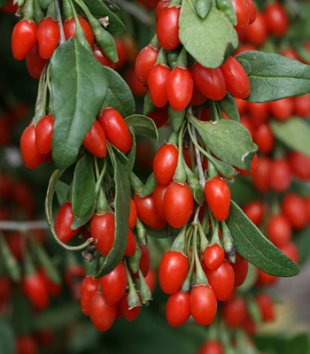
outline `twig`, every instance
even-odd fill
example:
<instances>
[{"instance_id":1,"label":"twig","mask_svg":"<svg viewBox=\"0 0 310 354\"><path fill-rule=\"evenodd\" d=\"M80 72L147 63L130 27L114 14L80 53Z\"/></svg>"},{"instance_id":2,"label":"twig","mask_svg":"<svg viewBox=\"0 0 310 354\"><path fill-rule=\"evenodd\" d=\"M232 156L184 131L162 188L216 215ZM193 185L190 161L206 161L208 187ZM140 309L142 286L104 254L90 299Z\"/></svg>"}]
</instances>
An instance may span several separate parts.
<instances>
[{"instance_id":1,"label":"twig","mask_svg":"<svg viewBox=\"0 0 310 354\"><path fill-rule=\"evenodd\" d=\"M203 170L201 158L200 153L196 145L194 144L196 158L197 162L197 166L198 170L200 183L202 186L204 188L206 181ZM197 139L196 130L194 126L192 126L192 133L196 141L197 141Z\"/></svg>"},{"instance_id":2,"label":"twig","mask_svg":"<svg viewBox=\"0 0 310 354\"><path fill-rule=\"evenodd\" d=\"M38 221L21 221L23 222L15 221L0 221L0 230L5 231L19 231L23 232L31 230L44 229L48 229L48 225L46 221L42 220Z\"/></svg>"},{"instance_id":3,"label":"twig","mask_svg":"<svg viewBox=\"0 0 310 354\"><path fill-rule=\"evenodd\" d=\"M60 31L60 42L63 43L65 42L65 38L64 29L63 27L61 13L59 4L59 0L54 0L55 2L56 11L57 15L57 19Z\"/></svg>"},{"instance_id":4,"label":"twig","mask_svg":"<svg viewBox=\"0 0 310 354\"><path fill-rule=\"evenodd\" d=\"M147 26L152 26L153 24L153 20L142 10L137 6L135 4L131 3L126 0L114 0L113 2L118 5L127 12L131 14L132 16L136 17L139 21Z\"/></svg>"}]
</instances>

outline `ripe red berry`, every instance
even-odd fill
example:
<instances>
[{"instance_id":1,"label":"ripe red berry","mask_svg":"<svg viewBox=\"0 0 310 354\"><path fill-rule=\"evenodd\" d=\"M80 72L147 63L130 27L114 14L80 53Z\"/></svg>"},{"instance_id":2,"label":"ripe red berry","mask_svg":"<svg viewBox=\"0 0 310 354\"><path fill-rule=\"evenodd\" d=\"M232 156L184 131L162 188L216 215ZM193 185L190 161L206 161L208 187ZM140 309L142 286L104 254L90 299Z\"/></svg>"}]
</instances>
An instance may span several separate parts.
<instances>
[{"instance_id":1,"label":"ripe red berry","mask_svg":"<svg viewBox=\"0 0 310 354\"><path fill-rule=\"evenodd\" d=\"M307 221L307 215L304 202L303 199L296 194L292 193L288 193L285 197L282 202L282 210L284 214L287 218L294 229L301 229L306 225Z\"/></svg>"},{"instance_id":2,"label":"ripe red berry","mask_svg":"<svg viewBox=\"0 0 310 354\"><path fill-rule=\"evenodd\" d=\"M230 206L230 190L228 186L224 180L218 177L214 177L206 183L204 190L207 203L210 208L212 213L218 221L222 221L226 220L229 214Z\"/></svg>"},{"instance_id":3,"label":"ripe red berry","mask_svg":"<svg viewBox=\"0 0 310 354\"><path fill-rule=\"evenodd\" d=\"M71 229L72 223L73 225L74 217L72 208L72 204L70 202L66 202L59 209L55 219L55 230L59 240L65 243L72 239L79 231L79 229L74 229L76 230Z\"/></svg>"},{"instance_id":4,"label":"ripe red berry","mask_svg":"<svg viewBox=\"0 0 310 354\"><path fill-rule=\"evenodd\" d=\"M52 150L52 139L54 123L54 117L51 115L47 115L40 119L35 128L35 140L37 149L40 154L47 154L51 152Z\"/></svg>"},{"instance_id":5,"label":"ripe red berry","mask_svg":"<svg viewBox=\"0 0 310 354\"><path fill-rule=\"evenodd\" d=\"M179 24L180 8L175 6L167 7L163 8L158 19L157 23L156 30L158 41L163 48L167 50L173 50L177 48L180 44L179 33Z\"/></svg>"},{"instance_id":6,"label":"ripe red berry","mask_svg":"<svg viewBox=\"0 0 310 354\"><path fill-rule=\"evenodd\" d=\"M258 295L257 295L255 299L256 302L260 310L261 315L264 322L273 322L275 319L275 308L273 302L273 301L268 294L262 293Z\"/></svg>"},{"instance_id":7,"label":"ripe red berry","mask_svg":"<svg viewBox=\"0 0 310 354\"><path fill-rule=\"evenodd\" d=\"M148 74L148 84L150 96L153 103L156 107L162 108L166 106L168 102L167 88L167 84L170 70L167 66L161 64L157 64L151 68Z\"/></svg>"},{"instance_id":8,"label":"ripe red berry","mask_svg":"<svg viewBox=\"0 0 310 354\"><path fill-rule=\"evenodd\" d=\"M127 278L126 269L124 263L120 262L111 272L104 276L100 278L100 284L103 295L106 301L111 304L116 304L121 299L125 292L127 285Z\"/></svg>"},{"instance_id":9,"label":"ripe red berry","mask_svg":"<svg viewBox=\"0 0 310 354\"><path fill-rule=\"evenodd\" d=\"M16 60L24 60L36 42L37 38L37 25L33 22L25 19L20 21L15 25L12 33L12 37L11 42L13 55Z\"/></svg>"},{"instance_id":10,"label":"ripe red berry","mask_svg":"<svg viewBox=\"0 0 310 354\"><path fill-rule=\"evenodd\" d=\"M37 36L38 43L40 56L44 59L49 59L53 54L59 43L60 37L60 31L59 27L58 22L53 19L49 17L44 19L40 23L38 27Z\"/></svg>"},{"instance_id":11,"label":"ripe red berry","mask_svg":"<svg viewBox=\"0 0 310 354\"><path fill-rule=\"evenodd\" d=\"M187 257L183 253L175 251L167 251L161 260L159 270L159 281L161 288L165 293L169 294L173 294L177 292L181 287L187 275L189 268L188 261Z\"/></svg>"},{"instance_id":12,"label":"ripe red berry","mask_svg":"<svg viewBox=\"0 0 310 354\"><path fill-rule=\"evenodd\" d=\"M225 257L225 253L223 249L219 244L216 243L207 247L205 250L203 255L204 259L205 266L209 269L213 270L218 268L223 262Z\"/></svg>"},{"instance_id":13,"label":"ripe red berry","mask_svg":"<svg viewBox=\"0 0 310 354\"><path fill-rule=\"evenodd\" d=\"M265 154L269 154L272 150L274 145L274 137L271 129L269 125L264 123L265 124L260 125L255 131L253 138L254 142L258 145L259 151Z\"/></svg>"},{"instance_id":14,"label":"ripe red berry","mask_svg":"<svg viewBox=\"0 0 310 354\"><path fill-rule=\"evenodd\" d=\"M148 45L142 49L138 55L135 64L135 71L137 75L137 76L142 83L147 83L148 79L148 75L151 69L155 64L158 56L158 49L155 48L150 45Z\"/></svg>"},{"instance_id":15,"label":"ripe red berry","mask_svg":"<svg viewBox=\"0 0 310 354\"><path fill-rule=\"evenodd\" d=\"M93 298L90 305L89 314L93 324L99 331L104 332L108 331L112 326L116 317L116 306L113 304L109 304L105 299L101 292L97 292L97 293Z\"/></svg>"},{"instance_id":16,"label":"ripe red berry","mask_svg":"<svg viewBox=\"0 0 310 354\"><path fill-rule=\"evenodd\" d=\"M94 45L94 35L91 27L87 20L80 16L78 16L79 22L81 26L84 33L86 39L91 47L95 46ZM70 19L66 20L63 25L64 29L65 39L67 40L71 38L76 36L76 29L74 17Z\"/></svg>"},{"instance_id":17,"label":"ripe red berry","mask_svg":"<svg viewBox=\"0 0 310 354\"><path fill-rule=\"evenodd\" d=\"M226 81L227 89L231 94L233 96L239 98L244 99L249 96L251 87L250 88L250 83L249 79L245 70L238 60L231 56L226 61L221 67L221 70Z\"/></svg>"},{"instance_id":18,"label":"ripe red berry","mask_svg":"<svg viewBox=\"0 0 310 354\"><path fill-rule=\"evenodd\" d=\"M165 219L164 208L164 197L168 186L158 185L155 189L152 196L154 196L153 197L155 208L158 214L163 220Z\"/></svg>"},{"instance_id":19,"label":"ripe red berry","mask_svg":"<svg viewBox=\"0 0 310 354\"><path fill-rule=\"evenodd\" d=\"M177 166L178 160L178 150L175 145L169 144L163 144L157 152L153 161L153 169L155 178L158 184L162 185L166 185L170 183L174 175Z\"/></svg>"},{"instance_id":20,"label":"ripe red berry","mask_svg":"<svg viewBox=\"0 0 310 354\"><path fill-rule=\"evenodd\" d=\"M82 312L86 315L90 314L89 313L90 304L93 297L94 297L98 290L99 280L95 279L94 278L90 276L86 276L83 280L81 286L81 295L80 299Z\"/></svg>"},{"instance_id":21,"label":"ripe red berry","mask_svg":"<svg viewBox=\"0 0 310 354\"><path fill-rule=\"evenodd\" d=\"M133 143L132 136L128 126L125 120L120 113L116 110L112 108L105 108L101 113L99 117L99 121L105 133L108 140L117 148L122 152L126 153L130 151Z\"/></svg>"},{"instance_id":22,"label":"ripe red berry","mask_svg":"<svg viewBox=\"0 0 310 354\"><path fill-rule=\"evenodd\" d=\"M293 114L294 106L294 101L292 98L288 97L288 98L281 99L276 101L269 102L269 108L273 117L280 121L284 121L288 119Z\"/></svg>"},{"instance_id":23,"label":"ripe red berry","mask_svg":"<svg viewBox=\"0 0 310 354\"><path fill-rule=\"evenodd\" d=\"M226 82L222 72L219 68L215 69L210 69L204 67L198 63L195 63L192 68L192 73L195 84L201 93L207 97L213 100L219 100L223 99L226 94Z\"/></svg>"},{"instance_id":24,"label":"ripe red berry","mask_svg":"<svg viewBox=\"0 0 310 354\"><path fill-rule=\"evenodd\" d=\"M243 210L244 212L251 221L257 226L258 226L262 223L264 215L264 206L262 202L257 200L249 203L243 207Z\"/></svg>"},{"instance_id":25,"label":"ripe red berry","mask_svg":"<svg viewBox=\"0 0 310 354\"><path fill-rule=\"evenodd\" d=\"M214 320L216 315L217 309L217 301L213 290L211 286L207 285L197 285L192 288L190 296L190 304L191 314L196 322L203 326L210 325Z\"/></svg>"},{"instance_id":26,"label":"ripe red berry","mask_svg":"<svg viewBox=\"0 0 310 354\"><path fill-rule=\"evenodd\" d=\"M219 301L226 301L230 299L233 293L235 282L234 270L231 263L225 260L218 269L212 270L206 269L206 273L209 283L213 290L216 297Z\"/></svg>"},{"instance_id":27,"label":"ripe red berry","mask_svg":"<svg viewBox=\"0 0 310 354\"><path fill-rule=\"evenodd\" d=\"M45 309L48 305L49 301L48 292L44 282L39 272L37 272L32 274L26 275L24 279L23 280L22 286L25 293L27 297L35 308L41 310Z\"/></svg>"},{"instance_id":28,"label":"ripe red berry","mask_svg":"<svg viewBox=\"0 0 310 354\"><path fill-rule=\"evenodd\" d=\"M264 16L266 24L270 32L279 37L283 36L286 32L288 28L289 23L288 22L288 16L286 11L281 3L277 2L273 3L271 3L267 5L264 12Z\"/></svg>"},{"instance_id":29,"label":"ripe red berry","mask_svg":"<svg viewBox=\"0 0 310 354\"><path fill-rule=\"evenodd\" d=\"M248 270L248 261L242 257L237 253L236 256L236 261L234 265L233 263L233 267L235 276L235 287L242 285L245 280L247 276Z\"/></svg>"},{"instance_id":30,"label":"ripe red berry","mask_svg":"<svg viewBox=\"0 0 310 354\"><path fill-rule=\"evenodd\" d=\"M102 158L106 156L107 150L106 138L105 133L102 127L99 122L95 120L91 128L86 135L83 141L83 144L86 149L95 156L99 158Z\"/></svg>"},{"instance_id":31,"label":"ripe red berry","mask_svg":"<svg viewBox=\"0 0 310 354\"><path fill-rule=\"evenodd\" d=\"M242 325L245 321L247 316L247 305L244 299L240 297L236 297L228 301L223 304L223 316L224 320L229 327L238 327Z\"/></svg>"},{"instance_id":32,"label":"ripe red berry","mask_svg":"<svg viewBox=\"0 0 310 354\"><path fill-rule=\"evenodd\" d=\"M185 323L188 319L191 313L190 306L190 295L188 292L178 291L170 296L167 302L166 309L166 318L169 325L173 327L178 327Z\"/></svg>"},{"instance_id":33,"label":"ripe red berry","mask_svg":"<svg viewBox=\"0 0 310 354\"><path fill-rule=\"evenodd\" d=\"M166 85L168 99L170 106L176 111L182 111L190 104L193 92L193 86L194 86L192 77L190 72L187 68L175 67L169 74L167 81L167 87Z\"/></svg>"},{"instance_id":34,"label":"ripe red berry","mask_svg":"<svg viewBox=\"0 0 310 354\"><path fill-rule=\"evenodd\" d=\"M142 198L138 195L136 194L134 197L134 201L136 205L137 209L137 213L139 218L145 224L150 227L154 229L159 230L164 228L166 224L165 219L161 218L155 207L153 196L149 196Z\"/></svg>"},{"instance_id":35,"label":"ripe red berry","mask_svg":"<svg viewBox=\"0 0 310 354\"><path fill-rule=\"evenodd\" d=\"M288 162L284 159L278 159L271 162L269 177L270 181L270 185L271 189L277 192L282 192L286 191L289 187L291 182L291 173L290 168Z\"/></svg>"},{"instance_id":36,"label":"ripe red berry","mask_svg":"<svg viewBox=\"0 0 310 354\"><path fill-rule=\"evenodd\" d=\"M22 157L24 163L27 168L34 169L40 166L40 164L44 161L45 155L40 154L37 149L36 145L36 141L35 126L31 125L27 127L26 127L21 136L20 141L20 149Z\"/></svg>"},{"instance_id":37,"label":"ripe red berry","mask_svg":"<svg viewBox=\"0 0 310 354\"><path fill-rule=\"evenodd\" d=\"M250 9L247 0L232 0L232 3L236 14L237 20L237 25L235 26L237 30L241 30L245 28L249 25L250 19Z\"/></svg>"},{"instance_id":38,"label":"ripe red berry","mask_svg":"<svg viewBox=\"0 0 310 354\"><path fill-rule=\"evenodd\" d=\"M164 200L164 208L165 218L170 226L176 228L180 228L186 225L192 214L194 205L194 200L192 192L188 185L175 182L171 182L165 193Z\"/></svg>"},{"instance_id":39,"label":"ripe red berry","mask_svg":"<svg viewBox=\"0 0 310 354\"><path fill-rule=\"evenodd\" d=\"M124 318L129 322L131 322L135 320L138 316L142 307L139 306L132 308L129 309L128 300L128 294L124 294L122 298L118 304L118 307L119 311Z\"/></svg>"},{"instance_id":40,"label":"ripe red berry","mask_svg":"<svg viewBox=\"0 0 310 354\"><path fill-rule=\"evenodd\" d=\"M102 255L107 256L112 248L114 243L115 221L114 214L110 212L107 212L103 214L98 214L94 215L91 221L90 225L90 229L91 235L95 241L95 246Z\"/></svg>"},{"instance_id":41,"label":"ripe red berry","mask_svg":"<svg viewBox=\"0 0 310 354\"><path fill-rule=\"evenodd\" d=\"M249 26L244 30L245 39L252 44L259 46L263 44L264 44L268 37L268 32L264 17L261 13L257 12L256 16L256 20Z\"/></svg>"},{"instance_id":42,"label":"ripe red berry","mask_svg":"<svg viewBox=\"0 0 310 354\"><path fill-rule=\"evenodd\" d=\"M210 341L206 342L202 345L197 353L198 354L224 354L224 349L220 342L216 340L208 340Z\"/></svg>"}]
</instances>

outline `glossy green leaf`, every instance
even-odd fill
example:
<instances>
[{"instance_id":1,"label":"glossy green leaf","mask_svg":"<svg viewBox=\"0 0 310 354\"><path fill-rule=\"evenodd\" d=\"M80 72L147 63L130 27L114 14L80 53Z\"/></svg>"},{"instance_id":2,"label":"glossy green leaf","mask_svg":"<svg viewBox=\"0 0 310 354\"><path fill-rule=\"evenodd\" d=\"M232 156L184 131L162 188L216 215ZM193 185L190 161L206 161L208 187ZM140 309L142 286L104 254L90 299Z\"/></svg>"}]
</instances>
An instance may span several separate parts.
<instances>
[{"instance_id":1,"label":"glossy green leaf","mask_svg":"<svg viewBox=\"0 0 310 354\"><path fill-rule=\"evenodd\" d=\"M14 354L16 353L15 346L15 338L13 330L9 323L4 317L0 317L0 353L7 354Z\"/></svg>"},{"instance_id":2,"label":"glossy green leaf","mask_svg":"<svg viewBox=\"0 0 310 354\"><path fill-rule=\"evenodd\" d=\"M296 238L294 234L294 243L295 241L299 251L299 257L301 265L302 264L309 260L310 254L310 227L307 227L301 231L296 234Z\"/></svg>"},{"instance_id":3,"label":"glossy green leaf","mask_svg":"<svg viewBox=\"0 0 310 354\"><path fill-rule=\"evenodd\" d=\"M240 175L236 178L235 178L234 182L229 184L229 185L231 192L231 196L232 198L237 204L242 206L254 200L260 199L261 198L261 194L256 190L252 183L251 183L249 178Z\"/></svg>"},{"instance_id":4,"label":"glossy green leaf","mask_svg":"<svg viewBox=\"0 0 310 354\"><path fill-rule=\"evenodd\" d=\"M0 0L0 9L1 9L8 4L9 0Z\"/></svg>"},{"instance_id":5,"label":"glossy green leaf","mask_svg":"<svg viewBox=\"0 0 310 354\"><path fill-rule=\"evenodd\" d=\"M195 127L208 149L210 149L213 154L223 161L234 166L244 169L249 169L252 158L257 150L257 145L253 143L251 136L247 129L238 122L230 120L222 119L217 122L204 122L197 120L194 116L189 116L190 121Z\"/></svg>"},{"instance_id":6,"label":"glossy green leaf","mask_svg":"<svg viewBox=\"0 0 310 354\"><path fill-rule=\"evenodd\" d=\"M170 105L168 109L169 119L172 128L175 132L179 131L184 121L186 114L186 110L180 111L175 111Z\"/></svg>"},{"instance_id":7,"label":"glossy green leaf","mask_svg":"<svg viewBox=\"0 0 310 354\"><path fill-rule=\"evenodd\" d=\"M64 169L69 166L76 160L81 145L85 136L91 127L98 114L107 93L107 81L105 71L100 63L95 59L90 50L85 47L78 41L72 38L58 47L51 60L50 65L52 103L55 117L55 123L53 133L53 159L57 167Z\"/></svg>"},{"instance_id":8,"label":"glossy green leaf","mask_svg":"<svg viewBox=\"0 0 310 354\"><path fill-rule=\"evenodd\" d=\"M113 162L114 171L115 193L114 207L115 217L115 232L114 243L111 251L104 260L96 277L98 278L112 271L115 267L123 258L127 243L128 224L130 196L130 183L129 178L130 172L127 165L122 164L117 154L110 149L109 153Z\"/></svg>"},{"instance_id":9,"label":"glossy green leaf","mask_svg":"<svg viewBox=\"0 0 310 354\"><path fill-rule=\"evenodd\" d=\"M240 121L240 117L237 105L235 100L228 92L225 97L220 101L218 103L219 106L222 111L231 119L236 121Z\"/></svg>"},{"instance_id":10,"label":"glossy green leaf","mask_svg":"<svg viewBox=\"0 0 310 354\"><path fill-rule=\"evenodd\" d=\"M231 205L230 214L227 223L234 241L235 246L239 254L245 258L250 262L267 273L276 276L287 277L296 275L299 271L298 265L285 255L263 235L259 229L251 222L235 202L231 201Z\"/></svg>"},{"instance_id":11,"label":"glossy green leaf","mask_svg":"<svg viewBox=\"0 0 310 354\"><path fill-rule=\"evenodd\" d=\"M102 1L98 0L83 0L84 2L92 13L93 15L99 19L101 18L108 17L109 19L109 25L107 28L111 33L118 34L122 33L126 31L126 27L123 21Z\"/></svg>"},{"instance_id":12,"label":"glossy green leaf","mask_svg":"<svg viewBox=\"0 0 310 354\"><path fill-rule=\"evenodd\" d=\"M213 3L212 0L196 0L195 8L198 15L201 19L205 19L209 13L211 9Z\"/></svg>"},{"instance_id":13,"label":"glossy green leaf","mask_svg":"<svg viewBox=\"0 0 310 354\"><path fill-rule=\"evenodd\" d=\"M153 193L153 192L157 185L157 182L155 178L154 173L151 173L147 180L146 181L143 188L139 193L139 195L142 199L143 198Z\"/></svg>"},{"instance_id":14,"label":"glossy green leaf","mask_svg":"<svg viewBox=\"0 0 310 354\"><path fill-rule=\"evenodd\" d=\"M310 66L303 64L299 61L293 60L277 54L260 52L258 51L247 51L238 55L237 58L244 67L249 77L251 85L251 91L250 96L246 99L252 102L261 102L272 101L291 96L302 95L310 92Z\"/></svg>"},{"instance_id":15,"label":"glossy green leaf","mask_svg":"<svg viewBox=\"0 0 310 354\"><path fill-rule=\"evenodd\" d=\"M112 107L119 111L124 117L131 115L135 112L135 103L134 98L130 89L127 84L121 76L116 72L110 68L103 66L102 67L108 80L108 91L105 99L103 103L102 107Z\"/></svg>"},{"instance_id":16,"label":"glossy green leaf","mask_svg":"<svg viewBox=\"0 0 310 354\"><path fill-rule=\"evenodd\" d=\"M147 116L138 114L134 114L127 117L126 116L126 121L129 127L133 129L136 135L145 136L151 138L158 139L158 131L156 126L153 120Z\"/></svg>"},{"instance_id":17,"label":"glossy green leaf","mask_svg":"<svg viewBox=\"0 0 310 354\"><path fill-rule=\"evenodd\" d=\"M56 185L55 189L57 200L59 204L60 205L64 204L68 199L70 191L70 186L67 184L61 181L58 181Z\"/></svg>"},{"instance_id":18,"label":"glossy green leaf","mask_svg":"<svg viewBox=\"0 0 310 354\"><path fill-rule=\"evenodd\" d=\"M73 213L77 221L81 219L81 222L88 222L87 218L94 209L96 202L96 183L94 174L93 159L90 155L84 155L77 163L74 171L72 187L72 201Z\"/></svg>"},{"instance_id":19,"label":"glossy green leaf","mask_svg":"<svg viewBox=\"0 0 310 354\"><path fill-rule=\"evenodd\" d=\"M292 118L284 122L274 121L273 120L270 124L272 130L277 139L290 148L296 151L298 151L306 155L310 156L310 125L300 118Z\"/></svg>"},{"instance_id":20,"label":"glossy green leaf","mask_svg":"<svg viewBox=\"0 0 310 354\"><path fill-rule=\"evenodd\" d=\"M0 252L2 261L5 268L9 277L15 282L19 282L21 278L21 271L20 266L8 245L2 233L0 236Z\"/></svg>"},{"instance_id":21,"label":"glossy green leaf","mask_svg":"<svg viewBox=\"0 0 310 354\"><path fill-rule=\"evenodd\" d=\"M238 44L238 39L237 34L228 18L226 17L224 13L213 7L206 18L202 19L198 17L195 10L192 6L190 0L183 0L179 24L181 29L179 33L181 42L189 53L202 65L209 68L217 68L223 63L226 56L232 53Z\"/></svg>"}]
</instances>

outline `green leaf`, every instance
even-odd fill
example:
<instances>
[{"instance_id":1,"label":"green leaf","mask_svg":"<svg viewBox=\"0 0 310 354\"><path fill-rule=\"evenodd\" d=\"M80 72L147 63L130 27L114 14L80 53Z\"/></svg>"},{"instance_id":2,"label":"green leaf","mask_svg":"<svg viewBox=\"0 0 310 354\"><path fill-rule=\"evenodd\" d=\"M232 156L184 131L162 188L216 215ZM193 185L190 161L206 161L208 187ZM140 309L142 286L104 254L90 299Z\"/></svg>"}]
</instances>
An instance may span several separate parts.
<instances>
[{"instance_id":1,"label":"green leaf","mask_svg":"<svg viewBox=\"0 0 310 354\"><path fill-rule=\"evenodd\" d=\"M99 19L101 18L108 17L109 19L109 25L107 29L112 33L116 34L120 34L126 31L126 27L122 20L102 1L98 0L83 0L91 12L95 17Z\"/></svg>"},{"instance_id":2,"label":"green leaf","mask_svg":"<svg viewBox=\"0 0 310 354\"><path fill-rule=\"evenodd\" d=\"M287 343L284 353L285 354L292 354L290 353L299 354L309 354L310 352L310 338L309 334L298 334L298 335L288 340Z\"/></svg>"},{"instance_id":3,"label":"green leaf","mask_svg":"<svg viewBox=\"0 0 310 354\"><path fill-rule=\"evenodd\" d=\"M0 9L1 9L8 4L9 0L0 0Z\"/></svg>"},{"instance_id":4,"label":"green leaf","mask_svg":"<svg viewBox=\"0 0 310 354\"><path fill-rule=\"evenodd\" d=\"M142 198L143 198L153 193L153 192L157 185L157 182L155 178L154 173L151 173L145 183L143 189L139 192L139 196Z\"/></svg>"},{"instance_id":5,"label":"green leaf","mask_svg":"<svg viewBox=\"0 0 310 354\"><path fill-rule=\"evenodd\" d=\"M248 261L267 273L276 276L287 277L296 275L299 271L299 266L285 255L264 236L261 232L247 217L235 202L231 201L230 215L226 223L230 230L237 250L239 254L248 260Z\"/></svg>"},{"instance_id":6,"label":"green leaf","mask_svg":"<svg viewBox=\"0 0 310 354\"><path fill-rule=\"evenodd\" d=\"M249 169L252 158L257 150L257 145L253 143L251 136L247 129L238 122L230 120L222 119L217 122L202 122L198 120L193 116L189 116L189 120L194 125L206 146L215 155L224 162L243 169Z\"/></svg>"},{"instance_id":7,"label":"green leaf","mask_svg":"<svg viewBox=\"0 0 310 354\"><path fill-rule=\"evenodd\" d=\"M240 122L240 117L237 105L235 100L228 92L225 97L220 101L218 103L221 110L225 112L230 119Z\"/></svg>"},{"instance_id":8,"label":"green leaf","mask_svg":"<svg viewBox=\"0 0 310 354\"><path fill-rule=\"evenodd\" d=\"M290 148L294 150L304 154L310 156L310 126L303 119L299 118L292 118L286 121L282 122L273 120L270 124L273 132L277 139Z\"/></svg>"},{"instance_id":9,"label":"green leaf","mask_svg":"<svg viewBox=\"0 0 310 354\"><path fill-rule=\"evenodd\" d=\"M168 108L169 120L173 131L178 132L182 125L186 116L186 110L179 111L175 111L170 105Z\"/></svg>"},{"instance_id":10,"label":"green leaf","mask_svg":"<svg viewBox=\"0 0 310 354\"><path fill-rule=\"evenodd\" d=\"M128 224L130 196L130 183L129 178L130 172L127 165L122 164L117 154L111 148L109 151L113 163L114 169L115 195L114 205L115 217L115 228L114 243L112 249L104 261L96 277L99 278L111 272L115 267L123 258L127 243Z\"/></svg>"},{"instance_id":11,"label":"green leaf","mask_svg":"<svg viewBox=\"0 0 310 354\"><path fill-rule=\"evenodd\" d=\"M256 51L247 51L238 55L237 58L244 67L249 77L251 85L251 92L247 100L253 102L261 102L272 101L291 96L302 95L310 92L310 66L303 64L299 61L293 60L277 54L267 53Z\"/></svg>"},{"instance_id":12,"label":"green leaf","mask_svg":"<svg viewBox=\"0 0 310 354\"><path fill-rule=\"evenodd\" d=\"M309 259L310 255L310 227L308 227L297 233L294 237L294 243L295 241L299 251L299 255L300 263L302 264L306 262Z\"/></svg>"},{"instance_id":13,"label":"green leaf","mask_svg":"<svg viewBox=\"0 0 310 354\"><path fill-rule=\"evenodd\" d=\"M14 354L16 353L15 346L15 337L13 331L13 330L9 324L5 319L4 317L0 317L0 353L10 354Z\"/></svg>"},{"instance_id":14,"label":"green leaf","mask_svg":"<svg viewBox=\"0 0 310 354\"><path fill-rule=\"evenodd\" d=\"M153 138L157 140L158 138L158 130L153 120L150 118L144 115L135 114L127 117L126 116L126 121L129 127L133 129L136 135L147 136L145 137Z\"/></svg>"},{"instance_id":15,"label":"green leaf","mask_svg":"<svg viewBox=\"0 0 310 354\"><path fill-rule=\"evenodd\" d=\"M7 272L9 277L15 282L19 282L21 278L21 271L20 266L17 260L13 254L7 243L2 233L0 236L0 252L2 261L5 268Z\"/></svg>"},{"instance_id":16,"label":"green leaf","mask_svg":"<svg viewBox=\"0 0 310 354\"><path fill-rule=\"evenodd\" d=\"M78 162L76 165L74 172L72 188L72 201L73 213L76 220L85 223L89 220L89 216L93 211L95 207L96 201L96 184L93 167L93 161L92 157L88 155L84 155Z\"/></svg>"},{"instance_id":17,"label":"green leaf","mask_svg":"<svg viewBox=\"0 0 310 354\"><path fill-rule=\"evenodd\" d=\"M55 188L56 195L59 205L61 205L65 203L68 199L70 191L70 186L67 184L61 181L58 181Z\"/></svg>"},{"instance_id":18,"label":"green leaf","mask_svg":"<svg viewBox=\"0 0 310 354\"><path fill-rule=\"evenodd\" d=\"M248 178L241 175L237 175L239 177L235 178L234 182L229 184L229 185L231 192L231 197L238 205L242 205L242 206L254 200L260 199L261 198L261 194L255 189L253 185Z\"/></svg>"},{"instance_id":19,"label":"green leaf","mask_svg":"<svg viewBox=\"0 0 310 354\"><path fill-rule=\"evenodd\" d=\"M191 5L191 0L184 0L182 3L179 25L180 25L180 29L179 33L181 42L189 53L202 65L209 68L217 68L223 63L226 56L232 53L238 44L238 38L237 34L229 20L224 13L214 8L212 8L207 17L202 20L196 14L195 10Z\"/></svg>"},{"instance_id":20,"label":"green leaf","mask_svg":"<svg viewBox=\"0 0 310 354\"><path fill-rule=\"evenodd\" d=\"M211 11L212 4L212 0L196 0L196 3L195 8L198 15L201 19L205 19L209 13L210 9Z\"/></svg>"},{"instance_id":21,"label":"green leaf","mask_svg":"<svg viewBox=\"0 0 310 354\"><path fill-rule=\"evenodd\" d=\"M90 129L99 112L107 92L107 81L105 71L102 66L94 57L90 51L79 42L73 38L68 41L60 45L52 57L50 64L51 86L52 101L55 117L55 124L53 134L53 159L57 167L64 169L69 166L76 160L81 145L85 136Z\"/></svg>"},{"instance_id":22,"label":"green leaf","mask_svg":"<svg viewBox=\"0 0 310 354\"><path fill-rule=\"evenodd\" d=\"M102 107L112 107L117 110L125 117L131 115L135 112L135 103L134 98L130 89L127 84L119 74L110 68L103 66L102 67L108 80L108 91L105 99L103 103Z\"/></svg>"},{"instance_id":23,"label":"green leaf","mask_svg":"<svg viewBox=\"0 0 310 354\"><path fill-rule=\"evenodd\" d=\"M81 310L80 312L80 307L76 304L71 302L57 307L50 308L42 313L38 314L35 318L34 324L34 328L38 331L47 329L52 330L58 330L71 324L75 323L80 316Z\"/></svg>"}]
</instances>

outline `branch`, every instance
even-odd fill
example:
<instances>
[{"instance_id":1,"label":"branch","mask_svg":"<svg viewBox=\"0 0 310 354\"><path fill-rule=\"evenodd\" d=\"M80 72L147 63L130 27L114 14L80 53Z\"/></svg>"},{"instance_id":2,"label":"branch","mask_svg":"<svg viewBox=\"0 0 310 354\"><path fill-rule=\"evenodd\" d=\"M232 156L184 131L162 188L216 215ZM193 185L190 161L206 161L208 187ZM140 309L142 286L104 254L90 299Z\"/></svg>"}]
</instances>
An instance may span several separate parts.
<instances>
[{"instance_id":1,"label":"branch","mask_svg":"<svg viewBox=\"0 0 310 354\"><path fill-rule=\"evenodd\" d=\"M44 229L48 229L48 225L46 221L42 220L40 221L27 221L29 222L23 221L22 222L16 221L0 221L0 230L5 231L19 231L23 232L24 231L35 230L40 229L38 230Z\"/></svg>"},{"instance_id":2,"label":"branch","mask_svg":"<svg viewBox=\"0 0 310 354\"><path fill-rule=\"evenodd\" d=\"M134 17L136 17L139 21L147 26L151 26L153 25L153 21L151 17L147 15L145 11L144 11L140 8L134 4L129 2L126 0L114 0L113 2L118 5L124 10L129 13Z\"/></svg>"}]
</instances>

